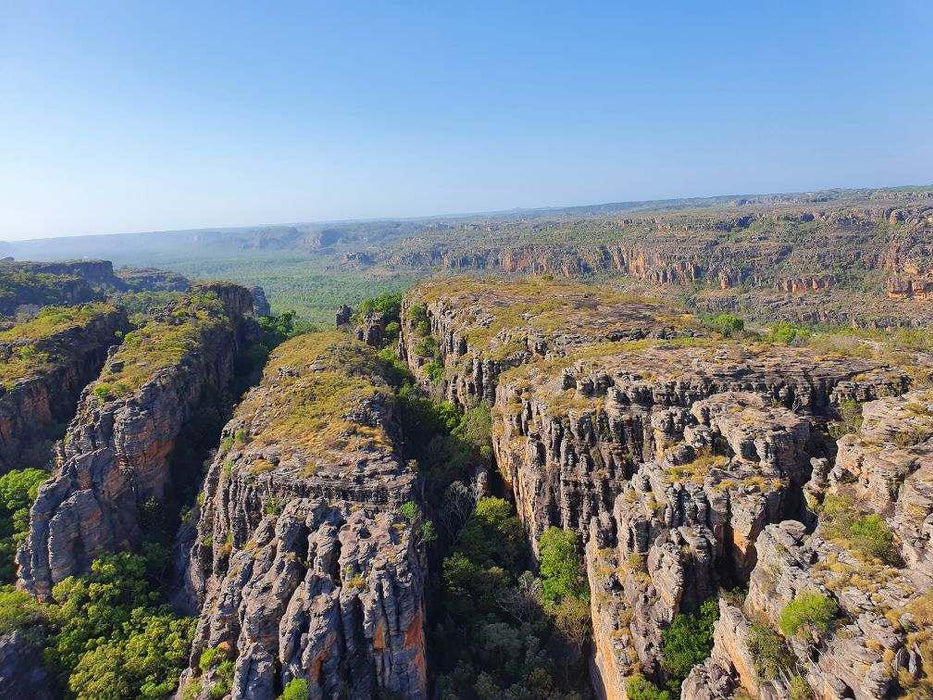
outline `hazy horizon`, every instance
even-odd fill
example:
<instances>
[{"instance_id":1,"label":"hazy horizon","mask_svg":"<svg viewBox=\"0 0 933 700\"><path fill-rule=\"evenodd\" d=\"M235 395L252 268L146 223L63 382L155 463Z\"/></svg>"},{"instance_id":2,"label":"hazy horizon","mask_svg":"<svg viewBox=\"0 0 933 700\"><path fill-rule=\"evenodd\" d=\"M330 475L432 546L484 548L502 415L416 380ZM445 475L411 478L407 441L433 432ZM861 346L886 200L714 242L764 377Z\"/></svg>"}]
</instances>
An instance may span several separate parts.
<instances>
[{"instance_id":1,"label":"hazy horizon","mask_svg":"<svg viewBox=\"0 0 933 700\"><path fill-rule=\"evenodd\" d=\"M904 0L882 6L866 2L787 3L737 13L731 8L621 7L615 4L480 3L466 7L289 3L253 8L216 3L189 7L101 2L90 7L13 1L0 12L0 95L0 240L372 219L409 218L632 201L897 185L931 181L933 105L922 90L933 63L924 43L933 26L933 5Z\"/></svg>"},{"instance_id":2,"label":"hazy horizon","mask_svg":"<svg viewBox=\"0 0 933 700\"><path fill-rule=\"evenodd\" d=\"M69 238L178 233L198 231L214 231L309 225L345 224L372 221L426 220L478 216L514 212L556 211L630 203L641 204L656 202L716 198L743 197L761 197L813 193L827 191L875 189L881 190L911 188L924 189L933 187L933 182L927 184L909 184L859 185L791 190L780 192L736 192L665 196L642 199L630 198L598 202L547 204L536 206L523 206L500 209L461 211L392 216L352 217L337 219L309 219L289 221L274 221L200 225L166 229L147 229L91 232L76 232L45 236L0 238L0 242L22 243L60 238Z\"/></svg>"}]
</instances>

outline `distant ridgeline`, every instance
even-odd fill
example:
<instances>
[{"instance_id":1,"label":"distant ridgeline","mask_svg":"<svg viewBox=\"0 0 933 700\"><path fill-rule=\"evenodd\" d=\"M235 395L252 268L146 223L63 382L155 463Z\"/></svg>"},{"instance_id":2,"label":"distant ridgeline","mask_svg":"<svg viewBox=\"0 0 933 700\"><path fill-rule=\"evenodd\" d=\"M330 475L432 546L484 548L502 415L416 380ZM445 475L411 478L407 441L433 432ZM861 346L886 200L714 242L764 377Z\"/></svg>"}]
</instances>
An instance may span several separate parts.
<instances>
[{"instance_id":1,"label":"distant ridgeline","mask_svg":"<svg viewBox=\"0 0 933 700\"><path fill-rule=\"evenodd\" d=\"M295 309L304 319L319 323L342 304L355 304L370 295L407 288L416 279L440 271L515 275L541 273L648 287L653 295L686 298L693 307L712 313L731 312L754 318L813 323L854 323L886 327L911 325L933 321L928 301L933 295L933 187L905 187L768 195L747 195L621 203L557 209L539 209L417 219L343 222L62 238L0 244L0 252L31 259L108 257L126 265L157 265L194 278L223 278L265 287L275 310Z\"/></svg>"},{"instance_id":2,"label":"distant ridgeline","mask_svg":"<svg viewBox=\"0 0 933 700\"><path fill-rule=\"evenodd\" d=\"M38 263L40 262L16 262L10 259L0 261L0 316L14 317L19 312L33 312L39 308L52 305L66 306L101 300L111 293L138 291L185 291L189 285L188 280L177 274L160 270L129 268L114 270L112 262L104 260Z\"/></svg>"}]
</instances>

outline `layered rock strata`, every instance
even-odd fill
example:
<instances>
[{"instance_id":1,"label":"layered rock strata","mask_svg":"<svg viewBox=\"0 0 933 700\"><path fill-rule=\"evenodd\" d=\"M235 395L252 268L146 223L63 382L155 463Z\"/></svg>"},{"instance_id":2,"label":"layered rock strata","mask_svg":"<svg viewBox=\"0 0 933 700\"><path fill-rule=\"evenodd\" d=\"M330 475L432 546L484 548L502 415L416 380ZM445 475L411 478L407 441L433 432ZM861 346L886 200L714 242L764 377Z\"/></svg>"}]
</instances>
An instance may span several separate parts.
<instances>
[{"instance_id":1,"label":"layered rock strata","mask_svg":"<svg viewBox=\"0 0 933 700\"><path fill-rule=\"evenodd\" d=\"M49 596L53 585L69 576L84 573L99 553L134 548L144 537L140 527L140 508L146 502L159 503L173 483L172 457L180 435L194 415L209 410L223 411L230 399L229 390L236 358L255 334L250 291L235 285L219 283L195 287L171 312L130 333L110 355L98 379L84 390L79 408L62 443L53 477L43 485L31 510L29 536L17 556L21 586L43 599Z\"/></svg>"},{"instance_id":2,"label":"layered rock strata","mask_svg":"<svg viewBox=\"0 0 933 700\"><path fill-rule=\"evenodd\" d=\"M566 355L571 349L598 342L672 337L694 334L696 326L691 317L678 308L634 295L601 290L592 286L543 278L516 280L455 278L427 282L413 289L403 301L399 351L414 373L426 384L434 384L437 392L462 405L481 400L494 401L498 375L507 369L541 358ZM427 368L432 358L446 369L443 378L438 382L429 376Z\"/></svg>"},{"instance_id":3,"label":"layered rock strata","mask_svg":"<svg viewBox=\"0 0 933 700\"><path fill-rule=\"evenodd\" d=\"M188 576L189 600L200 613L192 654L192 667L182 678L182 691L195 697L275 698L293 678L307 681L312 697L427 697L423 623L425 566L413 502L416 474L397 455L398 428L392 392L382 377L375 351L340 331L301 336L280 346L269 361L261 383L248 394L224 430L224 440L208 472ZM207 651L235 662L232 678L226 678L202 661Z\"/></svg>"},{"instance_id":4,"label":"layered rock strata","mask_svg":"<svg viewBox=\"0 0 933 700\"><path fill-rule=\"evenodd\" d=\"M813 506L830 486L864 479L863 498L876 500L909 471L901 458L897 466L870 466L862 476L856 466L872 458L852 453L844 437L834 469L834 448L823 431L842 406L866 402L864 430L872 430L873 415L919 382L930 382L929 358L918 357L913 364L862 348L811 348L711 337L688 318L658 306L646 308L639 301L574 305L584 294L561 295L565 287L540 283L530 301L520 282L495 284L491 293L475 287L440 289L431 283L413 291L403 305L401 350L424 383L464 406L485 399L493 404L493 445L499 472L515 496L516 508L533 542L549 525L577 530L585 541L594 633L593 685L603 697L625 697L626 678L639 674L663 680L661 634L678 612L688 612L720 591L749 583L765 568L759 544L771 525L798 520L814 523ZM744 688L758 692L733 668L709 663L692 677L683 697L725 697ZM922 572L926 555L923 526L903 515L902 540L915 542L903 552ZM719 646L738 650L739 620L730 606L719 626L733 631ZM922 476L903 489L916 513L925 501ZM753 668L748 650L735 652L736 667ZM769 685L778 698L790 690L790 678L783 686ZM622 319L631 324L624 329L611 324ZM423 350L437 347L429 361ZM509 305L511 287L518 303Z\"/></svg>"},{"instance_id":5,"label":"layered rock strata","mask_svg":"<svg viewBox=\"0 0 933 700\"><path fill-rule=\"evenodd\" d=\"M107 356L108 348L119 342L128 325L126 314L105 303L70 309L55 307L47 309L36 318L0 333L0 467L0 474L14 468L42 466L49 458L47 447L52 434L69 421L75 412L81 391L99 372Z\"/></svg>"}]
</instances>

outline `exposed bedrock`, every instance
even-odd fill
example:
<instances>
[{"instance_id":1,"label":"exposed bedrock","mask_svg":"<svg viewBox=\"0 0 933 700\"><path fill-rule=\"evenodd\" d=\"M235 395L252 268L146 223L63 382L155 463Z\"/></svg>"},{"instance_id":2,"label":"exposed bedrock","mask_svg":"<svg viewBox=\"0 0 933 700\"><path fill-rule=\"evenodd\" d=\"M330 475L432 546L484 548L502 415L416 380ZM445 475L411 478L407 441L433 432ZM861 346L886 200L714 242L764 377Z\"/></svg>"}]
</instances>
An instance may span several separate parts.
<instances>
[{"instance_id":1,"label":"exposed bedrock","mask_svg":"<svg viewBox=\"0 0 933 700\"><path fill-rule=\"evenodd\" d=\"M812 535L801 523L790 520L766 527L757 538L758 562L750 577L748 594L742 603L721 601L722 617L716 627L713 656L688 679L687 686L701 698L712 691L715 684L728 677L735 686L764 697L787 698L795 675L819 698L929 697L933 690L930 678L933 665L933 617L930 613L933 593L929 547L933 517L933 494L930 471L933 466L933 393L925 389L864 404L862 428L841 438L834 467L816 472L807 487L807 495L820 517ZM815 593L833 601L837 609L831 624L780 637L788 652L784 671L771 678L753 657L748 638L752 623L778 629L782 612L798 595ZM869 541L859 535L868 527L877 535Z\"/></svg>"},{"instance_id":2,"label":"exposed bedrock","mask_svg":"<svg viewBox=\"0 0 933 700\"><path fill-rule=\"evenodd\" d=\"M194 287L172 312L127 335L122 345L110 354L99 378L84 390L78 411L68 428L52 478L42 487L30 513L30 533L18 556L20 585L42 598L48 597L54 584L71 575L84 574L93 559L103 552L131 549L141 542L140 506L151 499L160 503L177 475L172 473L172 457L180 434L192 418L210 411L224 412L231 398L229 391L235 360L255 332L250 291L236 285L214 284Z\"/></svg>"},{"instance_id":3,"label":"exposed bedrock","mask_svg":"<svg viewBox=\"0 0 933 700\"><path fill-rule=\"evenodd\" d=\"M865 430L881 406L919 403L899 398L924 377L898 361L865 353L839 353L740 339L712 338L690 318L675 309L568 284L525 280L481 286L431 282L414 289L404 301L400 350L425 387L466 406L484 399L493 405L493 444L498 470L515 497L516 507L533 543L549 525L577 530L585 543L594 635L593 686L605 697L625 697L626 679L638 673L663 682L661 636L678 612L688 612L724 589L748 585L762 569L761 539L770 526L794 519L813 524L827 488L856 479L858 457L840 440L838 460L823 430L845 404L866 403ZM757 691L750 652L739 644L748 626L731 613L722 615L719 648L733 649L734 667L707 664L692 675L682 697L725 697L744 688ZM926 561L925 535L917 520L904 516L903 526L892 520L906 560ZM928 492L922 475L909 480L903 458L885 483L904 479L898 497L918 512ZM863 498L878 500L881 470L871 466ZM789 686L770 681L776 697L786 697ZM912 446L912 464L922 461L923 447Z\"/></svg>"},{"instance_id":4,"label":"exposed bedrock","mask_svg":"<svg viewBox=\"0 0 933 700\"><path fill-rule=\"evenodd\" d=\"M51 433L68 422L75 414L81 392L85 386L97 376L106 359L108 348L117 343L128 325L126 315L112 306L100 304L73 311L74 321L60 322L61 329L36 337L28 327L47 323L43 318L22 324L0 335L0 362L31 362L27 358L35 358L33 368L25 370L0 389L0 474L14 468L41 467L49 457L48 443Z\"/></svg>"},{"instance_id":5,"label":"exposed bedrock","mask_svg":"<svg viewBox=\"0 0 933 700\"><path fill-rule=\"evenodd\" d=\"M260 384L248 394L224 430L224 440L208 472L188 574L188 603L200 613L189 669L182 678L183 691L201 698L216 697L228 686L233 698L276 698L291 679L305 679L314 698L426 697L427 689L423 627L425 566L417 520L402 515L402 505L414 499L415 475L395 452L398 430L392 393L382 377L374 351L341 332L304 335L276 349ZM206 649L235 662L232 679L224 679L216 670L199 668Z\"/></svg>"}]
</instances>

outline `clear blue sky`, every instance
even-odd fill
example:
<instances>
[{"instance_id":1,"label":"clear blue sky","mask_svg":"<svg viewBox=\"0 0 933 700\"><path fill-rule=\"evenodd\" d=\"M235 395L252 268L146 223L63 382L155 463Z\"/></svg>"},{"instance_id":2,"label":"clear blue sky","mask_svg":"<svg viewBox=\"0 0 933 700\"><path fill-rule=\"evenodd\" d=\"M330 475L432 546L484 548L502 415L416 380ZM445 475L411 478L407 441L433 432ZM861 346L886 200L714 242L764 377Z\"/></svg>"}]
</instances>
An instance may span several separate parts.
<instances>
[{"instance_id":1,"label":"clear blue sky","mask_svg":"<svg viewBox=\"0 0 933 700\"><path fill-rule=\"evenodd\" d=\"M91 233L456 212L681 196L933 182L933 1L663 2L325 2L57 2L6 0L0 4L0 239Z\"/></svg>"}]
</instances>

